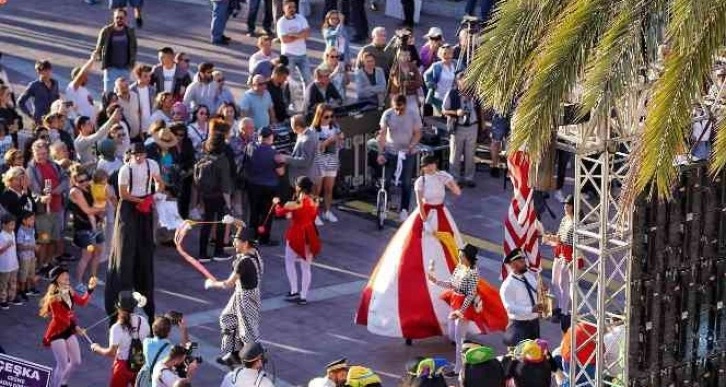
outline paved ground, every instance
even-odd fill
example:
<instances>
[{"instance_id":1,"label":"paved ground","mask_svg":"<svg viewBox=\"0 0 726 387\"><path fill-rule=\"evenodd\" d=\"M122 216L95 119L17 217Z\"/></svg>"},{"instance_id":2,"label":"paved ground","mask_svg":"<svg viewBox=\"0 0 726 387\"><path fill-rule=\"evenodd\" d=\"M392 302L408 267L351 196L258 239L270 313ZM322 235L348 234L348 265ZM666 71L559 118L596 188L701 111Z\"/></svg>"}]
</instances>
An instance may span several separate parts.
<instances>
[{"instance_id":1,"label":"paved ground","mask_svg":"<svg viewBox=\"0 0 726 387\"><path fill-rule=\"evenodd\" d=\"M284 274L281 248L266 248L262 250L267 265L263 285L263 336L273 358L267 369L279 379L277 385L300 385L322 372L324 363L341 356L347 356L350 362L368 365L383 375L387 386L402 374L404 362L414 355L439 354L452 358L452 348L446 340L437 338L417 342L407 348L402 341L370 335L364 328L352 323L360 291L394 229L389 227L377 232L372 221L364 217L340 211L338 224L321 227L324 249L313 270L313 289L309 306L292 306L282 301L282 295L288 290ZM93 47L97 31L108 18L108 12L102 5L87 6L79 0L58 0L51 2L36 0L12 0L0 12L0 51L5 53L3 60L14 83L21 85L33 78L32 63L36 58L47 57L52 60L62 85L66 84L70 68L82 63ZM213 61L223 70L239 95L246 76L247 59L254 50L252 39L243 36L246 27L237 20L231 20L227 33L235 40L229 48L220 48L208 44L209 9L193 0L148 2L145 28L139 32L140 61L155 63L155 49L166 44L188 52L195 63L204 59ZM181 260L171 248L161 247L157 255L157 303L159 311L178 310L186 313L194 340L198 342L205 361L194 385L213 386L220 382L223 372L213 362L219 342L217 318L229 295L224 292L203 290L203 278ZM464 196L447 202L462 232L483 248L479 271L488 280L498 285L499 254L496 250L502 239L501 221L505 214L511 192L503 190L501 180L494 180L481 171L478 175L479 188L465 190ZM37 305L33 303L0 313L0 344L11 354L46 365L54 364L52 354L39 344L46 323L37 316ZM106 384L110 362L83 350L84 364L71 380L73 386L97 386ZM90 307L78 309L79 322L86 327L103 316L102 299L99 291ZM416 35L421 36L430 25L439 25L446 31L453 31L456 20L424 16ZM393 28L397 21L378 13L370 15L373 23ZM211 263L210 270L217 276L227 276L229 263ZM90 330L90 336L105 344L107 332L100 326ZM554 325L543 324L545 337L559 341L560 337ZM319 58L323 45L317 33L310 46L314 57ZM500 333L479 339L502 350ZM100 90L100 75L91 77L90 87L95 91ZM283 221L275 224L275 235L282 235ZM555 225L549 218L546 223L550 229ZM196 243L193 234L188 243Z\"/></svg>"}]
</instances>

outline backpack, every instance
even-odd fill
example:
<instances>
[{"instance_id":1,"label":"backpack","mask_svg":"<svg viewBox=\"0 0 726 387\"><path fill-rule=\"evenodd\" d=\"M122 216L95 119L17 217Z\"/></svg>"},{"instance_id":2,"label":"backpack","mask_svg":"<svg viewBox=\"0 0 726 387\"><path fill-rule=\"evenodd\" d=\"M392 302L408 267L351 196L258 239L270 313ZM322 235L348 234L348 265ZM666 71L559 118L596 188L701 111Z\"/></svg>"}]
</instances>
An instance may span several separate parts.
<instances>
[{"instance_id":1,"label":"backpack","mask_svg":"<svg viewBox=\"0 0 726 387\"><path fill-rule=\"evenodd\" d=\"M193 179L196 186L202 196L213 196L221 191L219 186L221 177L219 175L219 169L217 166L218 159L225 156L218 155L204 154L197 162L194 167Z\"/></svg>"},{"instance_id":2,"label":"backpack","mask_svg":"<svg viewBox=\"0 0 726 387\"><path fill-rule=\"evenodd\" d=\"M137 375L134 387L152 387L152 376L154 367L159 359L160 356L169 345L168 341L161 347L148 367L144 365Z\"/></svg>"},{"instance_id":3,"label":"backpack","mask_svg":"<svg viewBox=\"0 0 726 387\"><path fill-rule=\"evenodd\" d=\"M141 322L141 318L139 316L137 326L131 333L132 339L129 348L127 359L129 368L131 372L136 373L140 371L143 367L145 363L145 358L143 352L143 347L141 339L139 337L139 330Z\"/></svg>"}]
</instances>

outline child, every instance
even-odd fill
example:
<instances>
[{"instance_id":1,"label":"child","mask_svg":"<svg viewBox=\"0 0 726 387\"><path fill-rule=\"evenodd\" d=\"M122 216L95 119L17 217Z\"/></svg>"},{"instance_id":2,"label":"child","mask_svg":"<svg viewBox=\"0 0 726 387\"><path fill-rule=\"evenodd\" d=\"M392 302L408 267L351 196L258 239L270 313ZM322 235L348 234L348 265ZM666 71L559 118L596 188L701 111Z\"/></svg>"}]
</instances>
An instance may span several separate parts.
<instances>
[{"instance_id":1,"label":"child","mask_svg":"<svg viewBox=\"0 0 726 387\"><path fill-rule=\"evenodd\" d=\"M101 169L96 169L93 174L93 181L90 188L93 199L93 207L99 209L106 209L107 203L107 198L108 180L109 176L107 172Z\"/></svg>"},{"instance_id":2,"label":"child","mask_svg":"<svg viewBox=\"0 0 726 387\"><path fill-rule=\"evenodd\" d=\"M26 211L21 214L19 221L22 223L17 232L16 240L17 246L17 253L19 262L18 283L18 293L24 301L28 301L28 295L36 296L40 294L36 288L37 281L35 276L36 260L35 252L36 248L35 229L35 218L34 213Z\"/></svg>"},{"instance_id":3,"label":"child","mask_svg":"<svg viewBox=\"0 0 726 387\"><path fill-rule=\"evenodd\" d=\"M15 218L9 214L4 214L0 219L0 225L2 229L0 233L0 309L7 310L11 302L14 305L24 305L16 293L17 277L19 267L17 253L16 253L14 232L15 228Z\"/></svg>"}]
</instances>

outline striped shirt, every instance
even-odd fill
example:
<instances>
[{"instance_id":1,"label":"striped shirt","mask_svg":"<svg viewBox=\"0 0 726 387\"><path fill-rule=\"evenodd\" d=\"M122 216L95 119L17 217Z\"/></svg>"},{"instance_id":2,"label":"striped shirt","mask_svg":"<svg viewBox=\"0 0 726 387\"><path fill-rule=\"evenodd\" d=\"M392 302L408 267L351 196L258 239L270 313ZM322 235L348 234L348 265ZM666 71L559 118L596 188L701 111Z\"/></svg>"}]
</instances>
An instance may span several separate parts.
<instances>
[{"instance_id":1,"label":"striped shirt","mask_svg":"<svg viewBox=\"0 0 726 387\"><path fill-rule=\"evenodd\" d=\"M558 229L557 234L561 243L569 246L573 246L574 232L574 219L566 215L562 219L560 225Z\"/></svg>"}]
</instances>

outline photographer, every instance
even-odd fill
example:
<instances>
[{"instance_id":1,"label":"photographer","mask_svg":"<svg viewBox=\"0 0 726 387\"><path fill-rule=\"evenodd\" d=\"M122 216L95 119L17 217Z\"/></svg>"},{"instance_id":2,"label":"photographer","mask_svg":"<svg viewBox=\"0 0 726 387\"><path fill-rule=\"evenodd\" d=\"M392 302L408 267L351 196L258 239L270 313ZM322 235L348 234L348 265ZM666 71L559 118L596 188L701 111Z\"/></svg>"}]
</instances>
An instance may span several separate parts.
<instances>
[{"instance_id":1,"label":"photographer","mask_svg":"<svg viewBox=\"0 0 726 387\"><path fill-rule=\"evenodd\" d=\"M174 325L178 326L181 338L180 345L185 346L189 341L188 329L181 313L172 311L163 316L157 316L152 325L152 331L153 337L148 337L143 340L143 350L145 362L144 366L147 370L152 371L158 361L167 357L174 345L168 337Z\"/></svg>"},{"instance_id":2,"label":"photographer","mask_svg":"<svg viewBox=\"0 0 726 387\"><path fill-rule=\"evenodd\" d=\"M407 100L407 108L416 111L420 111L419 104L418 92L423 85L423 78L417 67L411 61L411 52L402 47L398 50L397 62L391 70L390 75L390 99L392 100L399 94L405 95Z\"/></svg>"},{"instance_id":3,"label":"photographer","mask_svg":"<svg viewBox=\"0 0 726 387\"><path fill-rule=\"evenodd\" d=\"M188 352L186 348L182 346L176 345L170 351L167 357L164 358L162 362L158 364L154 367L152 379L152 387L173 387L179 382L189 382L195 373L199 365L195 359L184 366ZM177 370L181 365L185 369L186 377L181 377Z\"/></svg>"},{"instance_id":4,"label":"photographer","mask_svg":"<svg viewBox=\"0 0 726 387\"><path fill-rule=\"evenodd\" d=\"M227 374L219 387L274 387L273 383L266 375L263 368L266 361L264 348L258 343L254 342L245 344L244 348L239 352L239 356L242 360L242 365Z\"/></svg>"}]
</instances>

